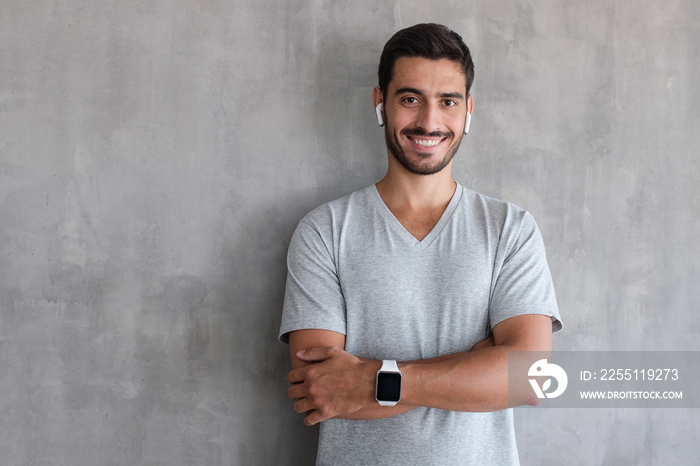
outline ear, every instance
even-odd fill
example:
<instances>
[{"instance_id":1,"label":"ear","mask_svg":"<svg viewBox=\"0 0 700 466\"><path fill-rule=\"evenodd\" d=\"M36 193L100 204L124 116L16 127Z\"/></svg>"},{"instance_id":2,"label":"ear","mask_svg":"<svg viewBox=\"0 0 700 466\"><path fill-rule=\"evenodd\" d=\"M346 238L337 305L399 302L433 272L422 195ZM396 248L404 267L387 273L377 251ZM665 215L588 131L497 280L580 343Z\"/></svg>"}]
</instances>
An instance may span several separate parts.
<instances>
[{"instance_id":1,"label":"ear","mask_svg":"<svg viewBox=\"0 0 700 466\"><path fill-rule=\"evenodd\" d=\"M464 133L466 135L468 134L471 122L472 114L474 105L472 96L471 93L468 97L467 102L467 112L465 124Z\"/></svg>"},{"instance_id":2,"label":"ear","mask_svg":"<svg viewBox=\"0 0 700 466\"><path fill-rule=\"evenodd\" d=\"M372 96L373 100L373 107L376 107L378 104L383 102L383 94L379 87L374 87Z\"/></svg>"},{"instance_id":3,"label":"ear","mask_svg":"<svg viewBox=\"0 0 700 466\"><path fill-rule=\"evenodd\" d=\"M384 125L383 110L383 96L381 90L376 86L373 91L373 102L375 110L377 121L380 127Z\"/></svg>"}]
</instances>

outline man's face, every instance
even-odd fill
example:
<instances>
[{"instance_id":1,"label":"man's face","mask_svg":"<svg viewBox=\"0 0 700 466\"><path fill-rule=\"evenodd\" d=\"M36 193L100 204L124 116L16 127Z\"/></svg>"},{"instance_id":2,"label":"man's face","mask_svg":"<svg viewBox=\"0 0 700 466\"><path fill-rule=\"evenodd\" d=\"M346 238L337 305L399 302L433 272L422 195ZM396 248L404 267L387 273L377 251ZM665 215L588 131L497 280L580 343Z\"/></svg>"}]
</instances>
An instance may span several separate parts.
<instances>
[{"instance_id":1,"label":"man's face","mask_svg":"<svg viewBox=\"0 0 700 466\"><path fill-rule=\"evenodd\" d=\"M389 151L402 166L411 173L425 175L437 173L449 165L458 148L462 138L468 109L471 105L471 97L466 95L465 77L458 63L446 59L434 60L418 57L401 57L395 62L392 79L388 87L384 104L385 132L386 143Z\"/></svg>"}]
</instances>

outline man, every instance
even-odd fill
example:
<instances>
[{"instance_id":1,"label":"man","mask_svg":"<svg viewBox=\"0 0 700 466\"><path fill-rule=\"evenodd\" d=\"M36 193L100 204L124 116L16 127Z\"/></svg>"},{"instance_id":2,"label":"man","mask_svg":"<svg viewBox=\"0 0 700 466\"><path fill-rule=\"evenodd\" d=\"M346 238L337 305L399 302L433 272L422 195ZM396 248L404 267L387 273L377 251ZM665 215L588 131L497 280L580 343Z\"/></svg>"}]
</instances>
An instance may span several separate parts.
<instances>
[{"instance_id":1,"label":"man","mask_svg":"<svg viewBox=\"0 0 700 466\"><path fill-rule=\"evenodd\" d=\"M397 32L385 46L379 63L379 84L372 95L379 123L384 126L389 163L386 176L376 184L317 208L301 220L289 248L287 285L280 339L290 345L293 370L289 374L289 394L307 426L321 422L317 464L518 464L510 404L536 404L532 398L508 400L508 351L551 351L553 330L562 328L540 234L531 215L514 205L483 196L458 185L451 177L452 160L468 127L474 105L470 90L473 79L473 66L469 50L459 35L441 25L421 24Z\"/></svg>"}]
</instances>

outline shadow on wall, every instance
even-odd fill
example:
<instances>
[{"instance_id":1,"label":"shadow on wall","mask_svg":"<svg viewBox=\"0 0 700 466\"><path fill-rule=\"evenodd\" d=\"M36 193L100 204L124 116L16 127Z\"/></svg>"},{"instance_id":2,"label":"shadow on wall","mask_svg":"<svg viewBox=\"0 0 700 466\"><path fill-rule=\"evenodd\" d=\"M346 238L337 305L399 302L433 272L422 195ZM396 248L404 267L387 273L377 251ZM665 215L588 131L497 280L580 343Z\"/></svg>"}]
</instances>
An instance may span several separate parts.
<instances>
[{"instance_id":1,"label":"shadow on wall","mask_svg":"<svg viewBox=\"0 0 700 466\"><path fill-rule=\"evenodd\" d=\"M247 464L312 464L316 455L317 430L304 427L300 416L293 411L292 402L286 395L288 385L286 377L290 368L288 347L277 341L284 295L286 276L286 254L292 234L306 206L288 209L279 199L273 199L265 205L251 211L238 212L236 219L240 229L234 237L227 253L225 278L216 286L221 292L221 303L230 315L232 325L226 333L227 342L222 342L225 356L230 362L224 366L227 373L232 416L223 418L220 426L222 438L233 436L232 457ZM261 439L276 440L275 444L265 449L256 448ZM276 425L270 425L270 419L276 419ZM212 331L221 333L217 325Z\"/></svg>"}]
</instances>

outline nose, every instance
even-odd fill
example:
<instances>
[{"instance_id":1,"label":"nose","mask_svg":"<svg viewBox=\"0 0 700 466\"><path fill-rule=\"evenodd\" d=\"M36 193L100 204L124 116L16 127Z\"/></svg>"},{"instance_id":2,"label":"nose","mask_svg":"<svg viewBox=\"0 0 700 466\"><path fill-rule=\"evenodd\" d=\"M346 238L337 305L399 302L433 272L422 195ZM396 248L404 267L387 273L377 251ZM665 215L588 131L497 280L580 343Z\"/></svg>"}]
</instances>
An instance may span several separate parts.
<instances>
[{"instance_id":1,"label":"nose","mask_svg":"<svg viewBox=\"0 0 700 466\"><path fill-rule=\"evenodd\" d=\"M418 127L423 129L428 133L437 131L441 131L440 113L437 104L429 102L421 106L416 123Z\"/></svg>"}]
</instances>

